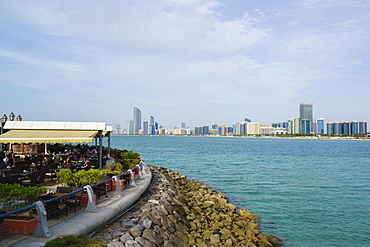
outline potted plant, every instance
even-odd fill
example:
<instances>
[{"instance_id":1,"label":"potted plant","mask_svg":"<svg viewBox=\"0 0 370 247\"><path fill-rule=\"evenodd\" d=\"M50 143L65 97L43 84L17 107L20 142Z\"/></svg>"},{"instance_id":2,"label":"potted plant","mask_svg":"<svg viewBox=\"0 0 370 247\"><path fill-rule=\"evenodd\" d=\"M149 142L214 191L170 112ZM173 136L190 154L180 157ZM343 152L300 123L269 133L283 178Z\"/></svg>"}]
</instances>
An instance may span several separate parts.
<instances>
[{"instance_id":1,"label":"potted plant","mask_svg":"<svg viewBox=\"0 0 370 247\"><path fill-rule=\"evenodd\" d=\"M56 173L57 179L58 182L62 183L67 186L72 187L81 188L87 185L92 185L97 183L102 175L104 174L101 170L97 169L96 169L73 171L70 169L62 169ZM88 197L86 196L82 196L80 200L80 202L81 206L85 206L87 205ZM94 200L96 200L96 195L94 195Z\"/></svg>"},{"instance_id":2,"label":"potted plant","mask_svg":"<svg viewBox=\"0 0 370 247\"><path fill-rule=\"evenodd\" d=\"M101 176L104 174L102 170L96 169L91 169L87 171L86 170L72 171L73 170L66 168L68 169L62 169L56 173L57 179L57 181L66 185L66 186L73 187L77 187L81 188L87 185L92 185L98 182Z\"/></svg>"},{"instance_id":3,"label":"potted plant","mask_svg":"<svg viewBox=\"0 0 370 247\"><path fill-rule=\"evenodd\" d=\"M107 177L111 177L114 175L118 175L123 173L123 166L121 163L117 162L115 163L107 163L106 166L110 169L106 169L102 170L107 176ZM108 191L110 191L115 190L116 186L116 181L114 180L110 180L108 184ZM126 182L122 179L120 179L120 188L122 192L124 189L124 182Z\"/></svg>"},{"instance_id":4,"label":"potted plant","mask_svg":"<svg viewBox=\"0 0 370 247\"><path fill-rule=\"evenodd\" d=\"M9 212L26 207L37 201L40 195L46 193L47 189L46 187L36 187L32 186L26 187L22 186L19 184L0 184L0 207L4 210ZM32 210L27 213L17 214L12 214L2 218L3 220L0 225L0 231L10 232L27 235L31 234L35 231L38 221L37 215L32 214Z\"/></svg>"}]
</instances>

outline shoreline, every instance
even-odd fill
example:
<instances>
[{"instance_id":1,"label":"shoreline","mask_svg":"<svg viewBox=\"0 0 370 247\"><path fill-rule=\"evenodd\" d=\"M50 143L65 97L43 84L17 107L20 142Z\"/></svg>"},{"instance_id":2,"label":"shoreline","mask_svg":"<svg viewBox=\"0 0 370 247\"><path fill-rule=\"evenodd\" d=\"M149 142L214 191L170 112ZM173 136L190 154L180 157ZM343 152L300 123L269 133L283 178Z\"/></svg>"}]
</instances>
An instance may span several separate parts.
<instances>
[{"instance_id":1,"label":"shoreline","mask_svg":"<svg viewBox=\"0 0 370 247\"><path fill-rule=\"evenodd\" d=\"M130 137L208 137L235 138L248 138L261 139L259 138L266 139L282 139L303 140L301 139L308 140L348 140L365 141L369 141L370 139L370 138L363 138L343 137L326 137L306 136L291 137L271 136L243 136L223 135L120 135L116 134L111 136Z\"/></svg>"},{"instance_id":2,"label":"shoreline","mask_svg":"<svg viewBox=\"0 0 370 247\"><path fill-rule=\"evenodd\" d=\"M153 178L148 190L137 205L107 228L98 233L95 237L101 239L106 247L125 246L151 246L162 246L166 247L175 246L249 246L253 247L272 246L279 246L284 243L275 236L261 233L258 228L258 217L252 214L246 209L240 209L237 214L235 204L229 202L223 194L203 184L199 181L190 180L177 172L161 167L148 166L152 169Z\"/></svg>"}]
</instances>

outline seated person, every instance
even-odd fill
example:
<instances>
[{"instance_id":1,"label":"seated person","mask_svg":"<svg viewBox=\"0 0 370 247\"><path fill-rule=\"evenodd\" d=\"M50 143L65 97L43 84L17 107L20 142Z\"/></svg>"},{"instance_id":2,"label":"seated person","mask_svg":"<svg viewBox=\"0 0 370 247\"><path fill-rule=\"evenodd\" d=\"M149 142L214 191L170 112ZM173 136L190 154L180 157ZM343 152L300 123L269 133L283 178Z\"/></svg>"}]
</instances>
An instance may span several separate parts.
<instances>
[{"instance_id":1,"label":"seated person","mask_svg":"<svg viewBox=\"0 0 370 247\"><path fill-rule=\"evenodd\" d=\"M89 159L86 159L86 160L83 164L79 165L79 170L88 170L89 169L91 164Z\"/></svg>"}]
</instances>

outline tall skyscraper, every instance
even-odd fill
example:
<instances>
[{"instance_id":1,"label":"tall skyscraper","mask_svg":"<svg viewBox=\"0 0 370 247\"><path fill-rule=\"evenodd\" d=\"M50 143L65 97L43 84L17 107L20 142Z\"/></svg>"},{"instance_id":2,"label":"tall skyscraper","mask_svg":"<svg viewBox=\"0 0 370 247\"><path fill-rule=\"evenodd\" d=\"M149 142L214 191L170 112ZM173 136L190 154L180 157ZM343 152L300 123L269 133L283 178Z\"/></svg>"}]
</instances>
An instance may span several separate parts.
<instances>
[{"instance_id":1,"label":"tall skyscraper","mask_svg":"<svg viewBox=\"0 0 370 247\"><path fill-rule=\"evenodd\" d=\"M149 128L148 133L150 135L154 135L155 133L155 126L154 117L152 116L150 116L149 124Z\"/></svg>"},{"instance_id":2,"label":"tall skyscraper","mask_svg":"<svg viewBox=\"0 0 370 247\"><path fill-rule=\"evenodd\" d=\"M313 122L313 103L309 102L303 102L301 103L300 104L300 118L303 120L310 120L308 121Z\"/></svg>"},{"instance_id":3,"label":"tall skyscraper","mask_svg":"<svg viewBox=\"0 0 370 247\"><path fill-rule=\"evenodd\" d=\"M141 111L136 107L134 107L133 118L133 129L134 133L132 134L139 134L139 132L141 128Z\"/></svg>"},{"instance_id":4,"label":"tall skyscraper","mask_svg":"<svg viewBox=\"0 0 370 247\"><path fill-rule=\"evenodd\" d=\"M149 133L149 125L148 121L144 121L143 124L143 129L142 134L144 135L148 135Z\"/></svg>"},{"instance_id":5,"label":"tall skyscraper","mask_svg":"<svg viewBox=\"0 0 370 247\"><path fill-rule=\"evenodd\" d=\"M127 120L126 123L126 134L129 135L133 135L134 133L133 124L133 120Z\"/></svg>"},{"instance_id":6,"label":"tall skyscraper","mask_svg":"<svg viewBox=\"0 0 370 247\"><path fill-rule=\"evenodd\" d=\"M302 130L304 130L304 132L302 133L308 134L314 131L311 128L313 120L313 103L309 102L301 102L300 105L300 119L302 120L302 124L305 126L302 125ZM308 122L306 121L304 120L308 120Z\"/></svg>"}]
</instances>

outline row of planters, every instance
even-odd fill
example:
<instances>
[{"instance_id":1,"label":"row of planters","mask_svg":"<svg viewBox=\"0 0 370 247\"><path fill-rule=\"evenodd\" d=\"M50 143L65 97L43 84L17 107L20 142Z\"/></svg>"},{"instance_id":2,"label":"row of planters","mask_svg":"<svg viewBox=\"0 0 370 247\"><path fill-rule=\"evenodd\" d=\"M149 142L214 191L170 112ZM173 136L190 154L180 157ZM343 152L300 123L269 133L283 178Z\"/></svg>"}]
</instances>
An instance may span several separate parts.
<instances>
[{"instance_id":1,"label":"row of planters","mask_svg":"<svg viewBox=\"0 0 370 247\"><path fill-rule=\"evenodd\" d=\"M39 196L47 192L47 187L25 187L19 184L0 184L0 206L2 211L0 211L0 215L4 214L7 212L12 212L26 207L32 205L32 203L39 200ZM32 234L36 228L38 222L38 218L36 213L35 215L32 209L26 211L22 211L15 214L11 214L0 218L0 231L16 233L21 234Z\"/></svg>"},{"instance_id":2,"label":"row of planters","mask_svg":"<svg viewBox=\"0 0 370 247\"><path fill-rule=\"evenodd\" d=\"M87 185L93 185L101 181L105 181L115 175L121 174L139 164L141 160L140 155L131 151L121 150L116 149L113 154L117 156L116 163L106 163L107 169L102 170L96 169L73 171L70 169L62 169L57 172L57 181L67 187L82 188ZM40 200L40 196L47 192L47 187L25 187L19 184L0 184L0 215L27 207ZM32 234L36 228L38 221L37 214L32 213L36 210L33 209L26 212L22 211L16 214L11 214L0 218L0 231L11 232L21 234ZM110 180L107 186L107 190L114 190L116 186L115 184L115 180ZM87 205L87 197L81 197L80 203L82 207ZM120 187L123 191L125 180L121 179L120 182ZM133 173L138 174L139 170L137 167Z\"/></svg>"}]
</instances>

